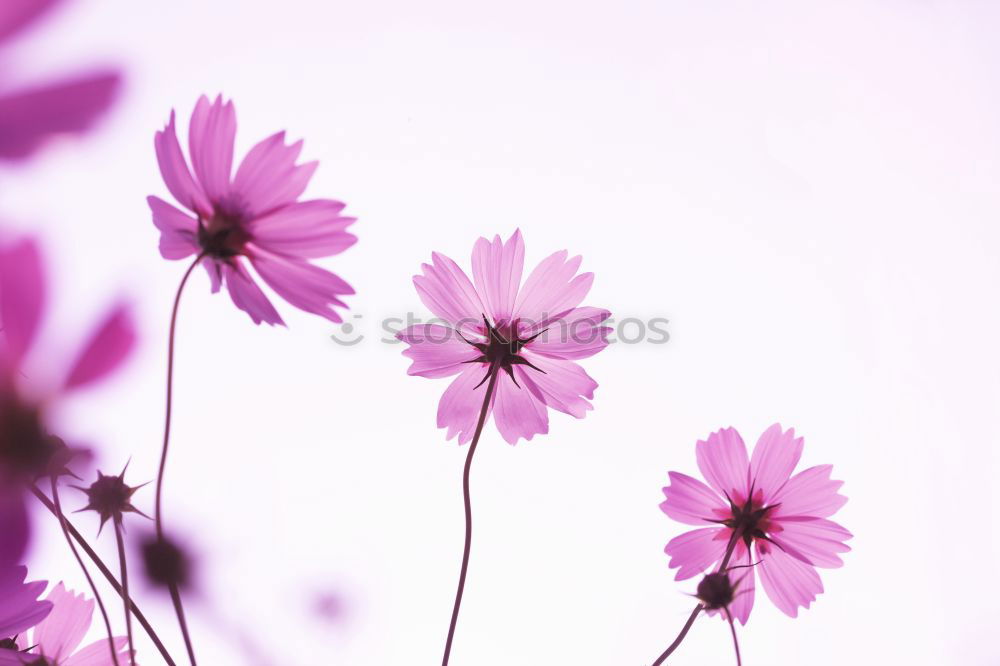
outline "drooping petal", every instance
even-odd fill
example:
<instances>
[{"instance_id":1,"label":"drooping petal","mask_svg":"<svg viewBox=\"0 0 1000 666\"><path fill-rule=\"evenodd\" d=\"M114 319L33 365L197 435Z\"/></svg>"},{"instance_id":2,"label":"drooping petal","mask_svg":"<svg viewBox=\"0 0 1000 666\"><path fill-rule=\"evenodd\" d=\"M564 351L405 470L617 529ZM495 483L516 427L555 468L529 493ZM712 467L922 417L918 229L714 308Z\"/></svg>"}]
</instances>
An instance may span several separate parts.
<instances>
[{"instance_id":1,"label":"drooping petal","mask_svg":"<svg viewBox=\"0 0 1000 666\"><path fill-rule=\"evenodd\" d=\"M437 415L437 427L447 429L446 440L458 435L458 444L465 444L472 439L481 411L487 388L488 381L475 388L481 382L487 371L485 364L474 363L469 365L459 376L455 378L443 394L439 403Z\"/></svg>"},{"instance_id":2,"label":"drooping petal","mask_svg":"<svg viewBox=\"0 0 1000 666\"><path fill-rule=\"evenodd\" d=\"M551 359L530 352L525 348L520 355L542 371L527 368L520 376L524 378L524 383L535 395L538 399L548 406L578 418L583 418L587 411L594 409L590 402L598 385L579 365L571 361Z\"/></svg>"},{"instance_id":3,"label":"drooping petal","mask_svg":"<svg viewBox=\"0 0 1000 666\"><path fill-rule=\"evenodd\" d=\"M762 491L764 504L769 504L771 499L788 479L798 463L801 456L803 445L803 437L796 438L794 428L783 432L780 424L776 423L768 428L761 436L754 449L750 465L751 484L755 491Z\"/></svg>"},{"instance_id":4,"label":"drooping petal","mask_svg":"<svg viewBox=\"0 0 1000 666\"><path fill-rule=\"evenodd\" d=\"M0 357L5 358L7 365L16 368L30 348L38 331L45 305L46 291L45 278L39 248L33 240L26 239L9 246L0 248L0 326L6 349L0 352Z\"/></svg>"},{"instance_id":5,"label":"drooping petal","mask_svg":"<svg viewBox=\"0 0 1000 666\"><path fill-rule=\"evenodd\" d=\"M331 272L303 261L272 253L255 245L247 245L247 253L252 265L264 281L280 296L290 304L305 311L322 316L331 321L338 323L342 321L341 317L333 307L348 307L338 296L354 294L354 290L343 280Z\"/></svg>"},{"instance_id":6,"label":"drooping petal","mask_svg":"<svg viewBox=\"0 0 1000 666\"><path fill-rule=\"evenodd\" d=\"M726 528L703 528L686 532L670 540L663 551L670 557L669 568L678 568L675 580L681 580L688 579L707 570L722 558L727 545Z\"/></svg>"},{"instance_id":7,"label":"drooping petal","mask_svg":"<svg viewBox=\"0 0 1000 666\"><path fill-rule=\"evenodd\" d=\"M413 281L422 302L437 316L441 318L463 333L478 333L486 309L468 277L454 261L447 257L438 253L432 253L432 264L422 264L423 275L414 276Z\"/></svg>"},{"instance_id":8,"label":"drooping petal","mask_svg":"<svg viewBox=\"0 0 1000 666\"><path fill-rule=\"evenodd\" d=\"M210 288L212 293L216 293L220 290L223 283L223 270L226 263L207 256L202 262L208 274L210 281Z\"/></svg>"},{"instance_id":9,"label":"drooping petal","mask_svg":"<svg viewBox=\"0 0 1000 666\"><path fill-rule=\"evenodd\" d=\"M200 184L192 177L180 147L176 133L175 114L172 109L169 121L165 128L154 135L154 145L161 174L168 189L177 201L194 213L210 218L213 213L213 208Z\"/></svg>"},{"instance_id":10,"label":"drooping petal","mask_svg":"<svg viewBox=\"0 0 1000 666\"><path fill-rule=\"evenodd\" d=\"M522 275L524 258L524 244L520 231L516 230L505 244L497 235L491 242L484 238L479 238L474 247L472 255L473 274L476 288L489 315L493 318L493 322L509 322L512 317Z\"/></svg>"},{"instance_id":11,"label":"drooping petal","mask_svg":"<svg viewBox=\"0 0 1000 666\"><path fill-rule=\"evenodd\" d=\"M805 516L819 518L826 518L832 515L847 502L847 498L837 492L844 482L830 479L832 465L821 465L809 468L791 477L771 500L772 504L778 504L774 511L775 517L796 516Z\"/></svg>"},{"instance_id":12,"label":"drooping petal","mask_svg":"<svg viewBox=\"0 0 1000 666\"><path fill-rule=\"evenodd\" d=\"M853 537L851 533L837 523L822 518L787 518L776 522L781 530L771 532L772 539L789 554L817 567L836 568L842 566L843 562L837 554L852 550L843 542Z\"/></svg>"},{"instance_id":13,"label":"drooping petal","mask_svg":"<svg viewBox=\"0 0 1000 666\"><path fill-rule=\"evenodd\" d=\"M174 260L185 258L199 251L197 236L197 221L185 213L159 198L154 196L148 196L147 200L153 215L153 223L161 233L159 247L162 256L166 259Z\"/></svg>"},{"instance_id":14,"label":"drooping petal","mask_svg":"<svg viewBox=\"0 0 1000 666\"><path fill-rule=\"evenodd\" d=\"M455 330L443 326L430 324L413 325L397 334L396 338L410 346L402 353L413 361L407 372L411 375L417 375L429 378L447 377L461 372L467 368L471 360L481 356L481 352L463 340Z\"/></svg>"},{"instance_id":15,"label":"drooping petal","mask_svg":"<svg viewBox=\"0 0 1000 666\"><path fill-rule=\"evenodd\" d=\"M248 227L256 244L276 253L304 258L315 258L336 255L353 245L358 239L344 230L357 219L338 215L345 208L343 203L332 200L312 200L286 205L263 217L252 221Z\"/></svg>"},{"instance_id":16,"label":"drooping petal","mask_svg":"<svg viewBox=\"0 0 1000 666\"><path fill-rule=\"evenodd\" d=\"M0 158L16 160L28 157L49 138L64 134L76 134L88 130L102 113L109 108L116 97L120 84L120 75L116 72L96 72L74 79L18 92L0 97Z\"/></svg>"},{"instance_id":17,"label":"drooping petal","mask_svg":"<svg viewBox=\"0 0 1000 666\"><path fill-rule=\"evenodd\" d=\"M502 372L496 383L496 397L493 403L493 416L499 432L508 443L514 446L520 438L530 441L535 434L546 434L548 430L547 408L529 390L523 380L523 373L520 368L514 368L520 387L516 386L509 376Z\"/></svg>"},{"instance_id":18,"label":"drooping petal","mask_svg":"<svg viewBox=\"0 0 1000 666\"><path fill-rule=\"evenodd\" d=\"M236 307L245 312L251 317L255 324L259 325L262 321L270 325L284 325L283 321L267 297L257 285L239 260L222 264L223 277L232 300Z\"/></svg>"},{"instance_id":19,"label":"drooping petal","mask_svg":"<svg viewBox=\"0 0 1000 666\"><path fill-rule=\"evenodd\" d=\"M52 608L51 602L38 600L39 595L44 591L47 585L46 581L24 582L27 571L23 566L1 565L0 572L0 636L8 637L20 634L42 621L50 612Z\"/></svg>"},{"instance_id":20,"label":"drooping petal","mask_svg":"<svg viewBox=\"0 0 1000 666\"><path fill-rule=\"evenodd\" d=\"M662 511L671 518L683 523L693 525L704 525L729 514L728 504L714 491L699 480L681 473L669 472L670 485L662 489L666 499L659 505Z\"/></svg>"},{"instance_id":21,"label":"drooping petal","mask_svg":"<svg viewBox=\"0 0 1000 666\"><path fill-rule=\"evenodd\" d=\"M0 41L4 41L13 37L26 28L62 0L4 0L0 5Z\"/></svg>"},{"instance_id":22,"label":"drooping petal","mask_svg":"<svg viewBox=\"0 0 1000 666\"><path fill-rule=\"evenodd\" d=\"M236 123L235 111L231 101L224 103L220 94L215 101L210 103L207 97L203 95L199 98L191 118L189 132L189 151L194 171L208 198L215 203L225 199L229 193L232 168Z\"/></svg>"},{"instance_id":23,"label":"drooping petal","mask_svg":"<svg viewBox=\"0 0 1000 666\"><path fill-rule=\"evenodd\" d=\"M736 585L734 599L730 606L730 611L734 619L745 625L749 617L755 601L755 582L754 563L751 559L751 552L741 540L736 546L732 557L730 561L728 570L731 582Z\"/></svg>"},{"instance_id":24,"label":"drooping petal","mask_svg":"<svg viewBox=\"0 0 1000 666\"><path fill-rule=\"evenodd\" d=\"M758 553L761 561L756 568L760 575L765 592L774 604L787 615L796 618L799 606L807 608L823 590L822 582L815 568L786 553L780 548L758 542Z\"/></svg>"},{"instance_id":25,"label":"drooping petal","mask_svg":"<svg viewBox=\"0 0 1000 666\"><path fill-rule=\"evenodd\" d=\"M542 321L578 306L589 291L593 282L593 273L576 274L583 259L579 256L568 259L568 253L564 250L555 253L544 260L532 271L518 295L515 307L515 317L535 322Z\"/></svg>"},{"instance_id":26,"label":"drooping petal","mask_svg":"<svg viewBox=\"0 0 1000 666\"><path fill-rule=\"evenodd\" d=\"M84 637L90 625L94 607L94 600L88 600L81 594L76 594L66 589L61 581L49 594L47 598L53 605L51 613L34 629L32 641L38 645L40 653L58 662L72 654Z\"/></svg>"},{"instance_id":27,"label":"drooping petal","mask_svg":"<svg viewBox=\"0 0 1000 666\"><path fill-rule=\"evenodd\" d=\"M135 345L137 336L130 306L120 305L111 310L94 332L79 354L66 378L64 385L65 390L74 390L99 381L112 372L128 357Z\"/></svg>"},{"instance_id":28,"label":"drooping petal","mask_svg":"<svg viewBox=\"0 0 1000 666\"><path fill-rule=\"evenodd\" d=\"M319 162L312 162L296 166L295 162L299 155L303 144L301 140L285 146L285 132L281 131L267 138L255 145L243 159L233 180L232 193L240 202L244 213L249 217L256 217L292 203L303 193Z\"/></svg>"},{"instance_id":29,"label":"drooping petal","mask_svg":"<svg viewBox=\"0 0 1000 666\"><path fill-rule=\"evenodd\" d=\"M710 435L707 440L696 442L696 456L698 467L711 487L721 494L735 501L745 500L748 489L749 462L745 445L738 432L732 428L724 428Z\"/></svg>"},{"instance_id":30,"label":"drooping petal","mask_svg":"<svg viewBox=\"0 0 1000 666\"><path fill-rule=\"evenodd\" d=\"M111 657L107 638L101 638L85 646L63 662L63 666L114 666L114 661ZM118 658L119 665L124 665L128 663L129 652L128 647L128 638L124 636L118 636L113 639Z\"/></svg>"},{"instance_id":31,"label":"drooping petal","mask_svg":"<svg viewBox=\"0 0 1000 666\"><path fill-rule=\"evenodd\" d=\"M527 346L532 351L550 358L576 360L590 357L602 350L608 345L608 336L614 329L599 325L609 318L611 313L606 310L589 307L582 307L573 309L549 319L532 328L526 337L538 332L539 336Z\"/></svg>"}]
</instances>

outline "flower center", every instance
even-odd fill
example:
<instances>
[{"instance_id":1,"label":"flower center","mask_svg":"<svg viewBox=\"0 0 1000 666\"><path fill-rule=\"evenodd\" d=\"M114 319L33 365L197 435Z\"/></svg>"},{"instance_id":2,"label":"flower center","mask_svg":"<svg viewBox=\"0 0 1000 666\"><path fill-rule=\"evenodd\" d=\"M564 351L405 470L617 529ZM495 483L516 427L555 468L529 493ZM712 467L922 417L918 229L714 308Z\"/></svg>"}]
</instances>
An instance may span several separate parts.
<instances>
[{"instance_id":1,"label":"flower center","mask_svg":"<svg viewBox=\"0 0 1000 666\"><path fill-rule=\"evenodd\" d=\"M489 365L489 370L480 385L495 372L501 369L505 371L514 382L518 386L513 370L513 365L524 365L543 373L545 372L519 354L523 347L545 332L544 330L526 338L519 338L518 326L519 320L514 320L509 325L499 324L493 327L484 314L483 319L487 334L487 342L475 342L463 339L481 352L480 356L466 363L485 363Z\"/></svg>"},{"instance_id":2,"label":"flower center","mask_svg":"<svg viewBox=\"0 0 1000 666\"><path fill-rule=\"evenodd\" d=\"M764 505L760 493L755 496L752 489L750 495L742 504L729 497L731 515L729 519L712 521L721 524L739 533L748 549L753 541L759 539L770 541L768 533L772 526L769 517L769 513L780 505Z\"/></svg>"},{"instance_id":3,"label":"flower center","mask_svg":"<svg viewBox=\"0 0 1000 666\"><path fill-rule=\"evenodd\" d=\"M243 228L241 216L223 210L218 212L208 221L199 218L198 237L199 244L207 256L223 259L227 259L242 254L245 244L250 240L250 236Z\"/></svg>"},{"instance_id":4,"label":"flower center","mask_svg":"<svg viewBox=\"0 0 1000 666\"><path fill-rule=\"evenodd\" d=\"M0 474L18 477L24 476L33 479L45 473L61 443L46 432L37 408L26 406L9 396L0 396Z\"/></svg>"}]
</instances>

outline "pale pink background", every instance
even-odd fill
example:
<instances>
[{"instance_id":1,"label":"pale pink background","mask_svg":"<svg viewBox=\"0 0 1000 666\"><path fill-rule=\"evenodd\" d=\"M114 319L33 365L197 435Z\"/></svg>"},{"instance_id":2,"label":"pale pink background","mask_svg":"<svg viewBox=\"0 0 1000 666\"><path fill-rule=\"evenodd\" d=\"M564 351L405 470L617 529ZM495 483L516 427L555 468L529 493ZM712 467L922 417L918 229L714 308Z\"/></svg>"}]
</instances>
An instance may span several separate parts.
<instances>
[{"instance_id":1,"label":"pale pink background","mask_svg":"<svg viewBox=\"0 0 1000 666\"><path fill-rule=\"evenodd\" d=\"M468 591L453 660L454 666L635 665L651 662L685 620L694 583L674 583L661 547L683 529L657 510L668 469L694 472L693 441L722 425L736 425L749 440L776 419L806 436L804 464L833 463L850 501L838 519L857 534L844 569L823 573L827 594L795 621L761 601L741 636L747 665L996 664L1000 493L1000 351L998 9L995 3L948 1L702 3L686 2L291 2L86 0L57 16L21 46L21 75L118 60L128 66L124 100L94 136L51 148L26 171L1 173L4 216L46 238L58 263L59 312L50 331L73 330L103 300L126 292L138 298L144 336L140 357L116 383L66 414L78 431L104 446L100 465L109 472L131 455L133 480L153 478L162 424L163 353L169 303L183 267L160 260L145 195L168 196L156 169L151 136L176 106L184 127L197 94L222 91L237 101L239 150L278 128L306 139L304 156L322 160L309 194L347 200L361 243L329 264L355 285L365 343L349 349L332 344L328 322L284 309L290 330L256 328L198 273L183 305L178 352L175 452L168 475L166 517L198 535L211 607L190 602L204 664L245 664L218 622L242 625L277 663L432 665L439 660L462 547L460 477L463 455L433 424L444 382L407 377L399 347L378 344L378 318L421 307L409 279L434 248L465 262L476 236L523 229L530 263L561 247L581 254L597 278L590 302L624 316L669 316L673 339L667 346L616 346L585 364L602 386L586 421L555 414L550 435L511 449L491 429L483 439L473 476L477 527ZM720 622L699 620L673 665L734 664L727 632ZM44 523L31 560L37 574L82 585L51 523ZM345 619L330 626L310 618L315 593L328 589L346 597ZM146 602L180 657L180 644L167 606ZM144 665L158 662L143 640Z\"/></svg>"}]
</instances>

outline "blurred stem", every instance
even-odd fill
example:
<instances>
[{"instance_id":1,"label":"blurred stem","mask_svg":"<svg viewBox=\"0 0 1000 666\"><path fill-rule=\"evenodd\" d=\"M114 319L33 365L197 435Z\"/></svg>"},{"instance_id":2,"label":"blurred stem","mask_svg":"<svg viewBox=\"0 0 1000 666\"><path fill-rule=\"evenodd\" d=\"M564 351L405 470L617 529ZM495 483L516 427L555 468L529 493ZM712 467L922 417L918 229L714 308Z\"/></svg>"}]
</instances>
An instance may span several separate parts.
<instances>
[{"instance_id":1,"label":"blurred stem","mask_svg":"<svg viewBox=\"0 0 1000 666\"><path fill-rule=\"evenodd\" d=\"M463 558L457 591L443 658L442 666L448 665L466 580L471 548L472 528L472 522L470 486L470 474L473 457L484 426L489 407L499 372L499 367L491 366L489 370L490 376L477 426L468 452L463 475L463 489L465 512L465 540Z\"/></svg>"},{"instance_id":2,"label":"blurred stem","mask_svg":"<svg viewBox=\"0 0 1000 666\"><path fill-rule=\"evenodd\" d=\"M737 662L737 666L742 666L739 644L737 638L734 622L731 614L727 605L724 609L727 619L731 629Z\"/></svg>"},{"instance_id":3,"label":"blurred stem","mask_svg":"<svg viewBox=\"0 0 1000 666\"><path fill-rule=\"evenodd\" d=\"M124 545L123 528L118 516L116 516L114 521L115 525L115 530L120 566L121 581L123 590L122 596L128 641L129 653L129 666L135 666L135 653L132 626L132 618L129 600L129 590L126 555Z\"/></svg>"}]
</instances>

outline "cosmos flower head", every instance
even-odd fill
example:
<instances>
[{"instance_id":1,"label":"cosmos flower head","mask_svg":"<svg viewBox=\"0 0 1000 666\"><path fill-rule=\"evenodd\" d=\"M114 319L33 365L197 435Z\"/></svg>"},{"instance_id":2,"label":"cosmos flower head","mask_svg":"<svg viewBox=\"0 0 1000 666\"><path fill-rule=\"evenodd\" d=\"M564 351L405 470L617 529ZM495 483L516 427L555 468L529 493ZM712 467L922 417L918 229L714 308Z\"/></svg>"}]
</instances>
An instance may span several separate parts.
<instances>
[{"instance_id":1,"label":"cosmos flower head","mask_svg":"<svg viewBox=\"0 0 1000 666\"><path fill-rule=\"evenodd\" d=\"M844 542L853 535L829 518L848 500L837 492L843 482L830 480L832 466L820 465L792 474L802 454L803 442L792 429L785 431L777 423L763 432L750 459L739 433L730 427L714 433L696 445L697 464L708 484L678 472L669 472L670 485L663 489L666 499L659 507L671 518L685 524L701 526L672 539L665 548L680 581L710 569L717 571L731 542L734 550L729 565L745 572L729 610L745 625L754 603L755 578L758 573L768 598L784 613L795 618L800 607L808 607L824 589L816 567L834 568L843 565L839 554L851 550Z\"/></svg>"},{"instance_id":2,"label":"cosmos flower head","mask_svg":"<svg viewBox=\"0 0 1000 666\"><path fill-rule=\"evenodd\" d=\"M303 145L301 140L286 146L284 132L279 132L259 142L248 152L232 176L236 120L234 105L218 97L212 103L203 95L196 105L189 126L189 153L193 174L177 140L174 112L165 128L155 134L156 155L165 184L184 211L153 195L147 198L160 238L160 252L165 259L176 260L198 255L208 271L213 293L225 285L235 306L248 314L255 323L281 324L285 323L249 272L248 265L280 298L300 309L338 323L343 320L335 308L347 308L341 297L355 293L349 284L336 275L311 263L312 259L337 255L355 243L357 238L345 230L356 220L341 214L346 204L330 199L299 200L319 163L296 164Z\"/></svg>"},{"instance_id":3,"label":"cosmos flower head","mask_svg":"<svg viewBox=\"0 0 1000 666\"><path fill-rule=\"evenodd\" d=\"M582 259L559 250L542 261L521 284L525 249L519 229L508 240L479 238L472 251L472 280L451 258L433 252L431 264L423 264L423 274L414 277L414 284L423 303L446 324L422 324L408 327L396 337L410 346L402 353L413 361L407 373L430 378L456 377L445 391L439 404L437 424L463 445L472 439L486 391L484 384L496 374L496 387L489 409L501 434L510 445L548 431L548 408L582 419L589 410L597 384L575 361L592 356L606 347L610 328L601 325L610 315L609 311L580 305L593 283L593 273L577 274Z\"/></svg>"},{"instance_id":4,"label":"cosmos flower head","mask_svg":"<svg viewBox=\"0 0 1000 666\"><path fill-rule=\"evenodd\" d=\"M188 589L192 586L193 572L192 560L187 550L178 540L167 535L158 536L152 533L142 540L141 551L146 578L155 587L165 589L173 585L180 589Z\"/></svg>"}]
</instances>

